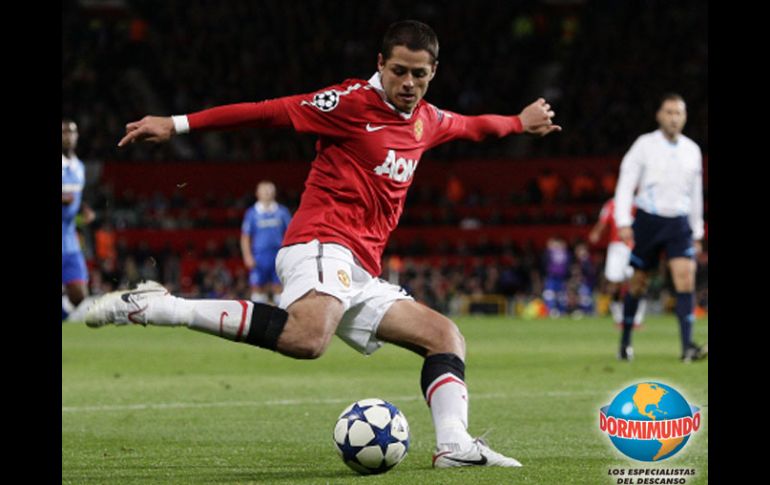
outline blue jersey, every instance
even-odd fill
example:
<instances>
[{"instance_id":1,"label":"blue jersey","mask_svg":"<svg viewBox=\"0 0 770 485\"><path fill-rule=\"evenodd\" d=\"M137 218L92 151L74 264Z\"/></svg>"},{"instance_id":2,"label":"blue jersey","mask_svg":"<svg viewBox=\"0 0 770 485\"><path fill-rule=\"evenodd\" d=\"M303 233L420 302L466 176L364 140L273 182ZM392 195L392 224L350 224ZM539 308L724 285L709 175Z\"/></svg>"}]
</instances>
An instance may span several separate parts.
<instances>
[{"instance_id":1,"label":"blue jersey","mask_svg":"<svg viewBox=\"0 0 770 485\"><path fill-rule=\"evenodd\" d=\"M76 223L75 219L80 209L82 198L82 193L85 183L85 171L83 163L75 156L68 158L62 155L62 194L72 194L74 198L72 202L68 205L62 204L62 254L80 252L80 245L76 230Z\"/></svg>"},{"instance_id":2,"label":"blue jersey","mask_svg":"<svg viewBox=\"0 0 770 485\"><path fill-rule=\"evenodd\" d=\"M258 203L256 203L246 211L242 225L242 233L250 236L252 256L253 254L256 260L260 254L271 253L277 253L281 246L284 234L288 226L292 216L286 207L276 203L271 204L271 206L266 207Z\"/></svg>"}]
</instances>

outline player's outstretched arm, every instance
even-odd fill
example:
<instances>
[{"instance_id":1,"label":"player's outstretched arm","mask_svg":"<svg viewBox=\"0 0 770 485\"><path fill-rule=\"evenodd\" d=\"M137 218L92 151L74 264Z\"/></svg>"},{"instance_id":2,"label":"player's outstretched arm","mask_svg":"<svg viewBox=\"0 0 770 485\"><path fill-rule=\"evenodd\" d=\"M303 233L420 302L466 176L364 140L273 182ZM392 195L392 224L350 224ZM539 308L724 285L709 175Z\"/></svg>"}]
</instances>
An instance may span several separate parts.
<instances>
[{"instance_id":1,"label":"player's outstretched arm","mask_svg":"<svg viewBox=\"0 0 770 485\"><path fill-rule=\"evenodd\" d=\"M172 117L146 116L140 120L126 124L126 135L118 142L118 148L138 141L148 141L158 143L168 141L175 133L174 125Z\"/></svg>"},{"instance_id":2,"label":"player's outstretched arm","mask_svg":"<svg viewBox=\"0 0 770 485\"><path fill-rule=\"evenodd\" d=\"M556 115L544 98L540 98L529 105L520 113L519 117L521 121L524 132L535 134L540 136L544 136L552 132L562 130L561 126L553 124L552 118Z\"/></svg>"}]
</instances>

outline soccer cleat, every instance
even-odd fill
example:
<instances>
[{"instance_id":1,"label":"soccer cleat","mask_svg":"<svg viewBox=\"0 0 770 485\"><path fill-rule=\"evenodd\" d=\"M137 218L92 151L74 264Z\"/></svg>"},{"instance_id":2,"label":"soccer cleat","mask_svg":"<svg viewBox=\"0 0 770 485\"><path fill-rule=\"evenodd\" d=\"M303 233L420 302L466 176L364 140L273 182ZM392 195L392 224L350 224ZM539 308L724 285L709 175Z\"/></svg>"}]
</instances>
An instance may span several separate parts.
<instances>
[{"instance_id":1,"label":"soccer cleat","mask_svg":"<svg viewBox=\"0 0 770 485\"><path fill-rule=\"evenodd\" d=\"M507 457L499 453L492 450L482 438L476 438L470 448L463 451L437 450L433 456L433 468L446 468L468 466L487 466L510 467L520 467L523 465L514 458Z\"/></svg>"},{"instance_id":2,"label":"soccer cleat","mask_svg":"<svg viewBox=\"0 0 770 485\"><path fill-rule=\"evenodd\" d=\"M86 314L85 321L89 327L97 328L107 324L123 325L128 324L139 324L144 325L148 323L145 312L149 299L170 294L167 289L155 281L141 282L135 289L117 291L106 294L95 300Z\"/></svg>"},{"instance_id":3,"label":"soccer cleat","mask_svg":"<svg viewBox=\"0 0 770 485\"><path fill-rule=\"evenodd\" d=\"M618 359L621 360L629 361L633 360L634 356L634 351L631 345L623 347L622 345L618 353Z\"/></svg>"},{"instance_id":4,"label":"soccer cleat","mask_svg":"<svg viewBox=\"0 0 770 485\"><path fill-rule=\"evenodd\" d=\"M706 343L702 346L692 343L684 353L681 357L682 362L687 363L694 361L702 360L708 357L708 347Z\"/></svg>"}]
</instances>

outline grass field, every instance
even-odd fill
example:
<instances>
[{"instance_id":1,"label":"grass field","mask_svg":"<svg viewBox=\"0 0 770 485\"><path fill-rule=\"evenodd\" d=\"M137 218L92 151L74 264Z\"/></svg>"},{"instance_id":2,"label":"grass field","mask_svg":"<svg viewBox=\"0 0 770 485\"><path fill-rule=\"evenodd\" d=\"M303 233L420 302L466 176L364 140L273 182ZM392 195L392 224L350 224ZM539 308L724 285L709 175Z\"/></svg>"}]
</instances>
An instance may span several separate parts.
<instances>
[{"instance_id":1,"label":"grass field","mask_svg":"<svg viewBox=\"0 0 770 485\"><path fill-rule=\"evenodd\" d=\"M62 484L361 484L365 483L454 484L617 484L608 474L610 468L695 468L696 476L687 478L686 484L708 483L708 362L680 364L678 328L673 316L649 318L644 329L635 334L636 361L628 363L615 360L618 333L609 319L527 321L508 318L474 317L456 319L467 340L467 379L470 395L470 429L475 436L489 430L487 437L492 447L523 462L523 469L431 469L434 436L429 411L422 399L419 384L420 357L393 346L386 346L370 357L362 357L336 338L328 352L318 361L295 361L264 350L230 342L182 328L107 327L96 331L74 323L62 325ZM679 454L654 466L624 458L598 430L598 411L626 386L644 380L659 380L679 390L691 403L702 407L703 425ZM400 465L382 476L359 477L341 462L332 448L331 434L338 414L350 401L376 396L395 403L409 419L412 435L410 453ZM708 341L708 321L696 322L695 341Z\"/></svg>"}]
</instances>

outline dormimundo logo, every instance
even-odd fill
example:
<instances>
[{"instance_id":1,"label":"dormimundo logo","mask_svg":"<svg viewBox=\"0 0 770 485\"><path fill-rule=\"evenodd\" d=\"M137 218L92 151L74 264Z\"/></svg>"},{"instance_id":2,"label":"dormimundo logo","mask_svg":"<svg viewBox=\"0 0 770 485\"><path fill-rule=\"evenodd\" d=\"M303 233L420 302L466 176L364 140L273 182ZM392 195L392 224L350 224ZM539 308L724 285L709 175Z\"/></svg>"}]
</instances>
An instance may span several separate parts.
<instances>
[{"instance_id":1,"label":"dormimundo logo","mask_svg":"<svg viewBox=\"0 0 770 485\"><path fill-rule=\"evenodd\" d=\"M657 382L643 382L628 387L619 393L608 406L601 408L599 424L602 431L607 434L616 448L627 456L636 460L650 462L663 460L672 457L684 447L692 434L700 430L701 416L699 408L690 405L680 393L671 387Z\"/></svg>"}]
</instances>

